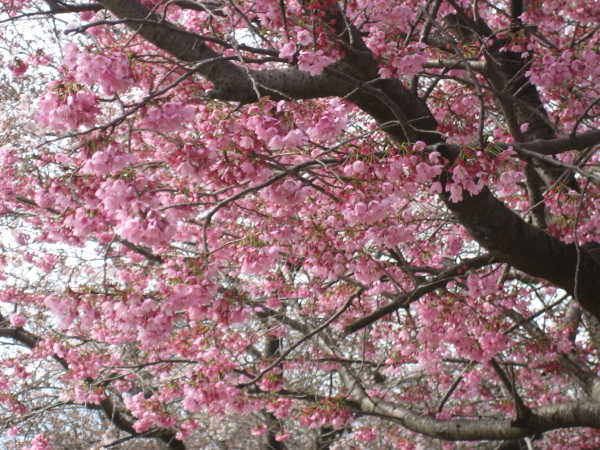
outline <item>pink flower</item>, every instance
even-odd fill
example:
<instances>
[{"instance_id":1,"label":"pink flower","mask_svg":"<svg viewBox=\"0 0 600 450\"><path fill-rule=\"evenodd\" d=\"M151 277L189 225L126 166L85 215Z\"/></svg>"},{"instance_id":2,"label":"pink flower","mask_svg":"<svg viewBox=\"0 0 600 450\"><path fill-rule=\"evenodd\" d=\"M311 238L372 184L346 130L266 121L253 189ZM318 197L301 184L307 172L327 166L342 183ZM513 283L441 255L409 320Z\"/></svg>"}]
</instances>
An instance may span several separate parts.
<instances>
[{"instance_id":1,"label":"pink flower","mask_svg":"<svg viewBox=\"0 0 600 450\"><path fill-rule=\"evenodd\" d=\"M10 322L12 326L17 327L21 327L25 326L26 322L26 318L19 314L10 314Z\"/></svg>"},{"instance_id":2,"label":"pink flower","mask_svg":"<svg viewBox=\"0 0 600 450\"><path fill-rule=\"evenodd\" d=\"M294 27L297 32L297 34L296 39L299 44L303 46L307 46L313 43L313 38L312 34L309 30L298 27Z\"/></svg>"},{"instance_id":3,"label":"pink flower","mask_svg":"<svg viewBox=\"0 0 600 450\"><path fill-rule=\"evenodd\" d=\"M164 132L175 131L185 131L187 124L193 122L196 110L196 106L179 102L169 102L160 107L156 107L150 108L146 116L140 122L140 126L156 131Z\"/></svg>"},{"instance_id":4,"label":"pink flower","mask_svg":"<svg viewBox=\"0 0 600 450\"><path fill-rule=\"evenodd\" d=\"M370 442L376 440L377 436L373 428L367 428L369 429L364 429L358 430L353 433L354 438L358 441L361 442Z\"/></svg>"},{"instance_id":5,"label":"pink flower","mask_svg":"<svg viewBox=\"0 0 600 450\"><path fill-rule=\"evenodd\" d=\"M256 428L254 428L251 432L252 435L258 437L263 435L268 431L267 427L263 426L262 427Z\"/></svg>"},{"instance_id":6,"label":"pink flower","mask_svg":"<svg viewBox=\"0 0 600 450\"><path fill-rule=\"evenodd\" d=\"M15 59L10 63L8 65L8 69L10 70L14 77L19 77L24 75L28 68L28 64L25 62L19 59Z\"/></svg>"},{"instance_id":7,"label":"pink flower","mask_svg":"<svg viewBox=\"0 0 600 450\"><path fill-rule=\"evenodd\" d=\"M296 45L294 42L289 42L285 44L284 44L281 50L280 49L279 57L288 59L289 62L291 62L297 50Z\"/></svg>"},{"instance_id":8,"label":"pink flower","mask_svg":"<svg viewBox=\"0 0 600 450\"><path fill-rule=\"evenodd\" d=\"M282 432L275 435L275 440L280 442L284 442L289 440L290 439L290 435L291 434Z\"/></svg>"},{"instance_id":9,"label":"pink flower","mask_svg":"<svg viewBox=\"0 0 600 450\"><path fill-rule=\"evenodd\" d=\"M43 434L39 434L31 441L29 446L22 447L27 450L51 450L54 448L50 440L47 436Z\"/></svg>"},{"instance_id":10,"label":"pink flower","mask_svg":"<svg viewBox=\"0 0 600 450\"><path fill-rule=\"evenodd\" d=\"M275 202L282 205L293 206L303 202L308 195L309 189L303 186L298 182L289 178L280 183L273 185L261 192L262 197L270 201Z\"/></svg>"},{"instance_id":11,"label":"pink flower","mask_svg":"<svg viewBox=\"0 0 600 450\"><path fill-rule=\"evenodd\" d=\"M77 46L73 42L65 45L64 49L65 55L64 62L74 74L75 81L90 86L98 84L107 95L113 95L117 92L122 92L127 90L135 84L135 82L128 58L124 53L114 53L109 56L98 54L84 52L80 52Z\"/></svg>"},{"instance_id":12,"label":"pink flower","mask_svg":"<svg viewBox=\"0 0 600 450\"><path fill-rule=\"evenodd\" d=\"M415 179L417 182L428 183L434 179L434 178L442 173L443 166L439 165L431 165L423 162L418 164L415 168L416 172L416 176Z\"/></svg>"},{"instance_id":13,"label":"pink flower","mask_svg":"<svg viewBox=\"0 0 600 450\"><path fill-rule=\"evenodd\" d=\"M290 131L287 135L282 138L282 142L285 147L289 148L298 147L305 144L307 139L303 131L298 129L295 129Z\"/></svg>"},{"instance_id":14,"label":"pink flower","mask_svg":"<svg viewBox=\"0 0 600 450\"><path fill-rule=\"evenodd\" d=\"M84 11L80 13L79 14L79 18L83 21L91 21L95 16L95 12L91 11Z\"/></svg>"},{"instance_id":15,"label":"pink flower","mask_svg":"<svg viewBox=\"0 0 600 450\"><path fill-rule=\"evenodd\" d=\"M319 50L313 53L303 50L300 53L298 61L298 67L300 70L309 72L309 74L314 76L322 73L324 68L330 65L333 61L329 56L325 55L323 51Z\"/></svg>"},{"instance_id":16,"label":"pink flower","mask_svg":"<svg viewBox=\"0 0 600 450\"><path fill-rule=\"evenodd\" d=\"M424 150L426 146L426 143L422 141L417 141L413 146L413 151L420 152Z\"/></svg>"}]
</instances>

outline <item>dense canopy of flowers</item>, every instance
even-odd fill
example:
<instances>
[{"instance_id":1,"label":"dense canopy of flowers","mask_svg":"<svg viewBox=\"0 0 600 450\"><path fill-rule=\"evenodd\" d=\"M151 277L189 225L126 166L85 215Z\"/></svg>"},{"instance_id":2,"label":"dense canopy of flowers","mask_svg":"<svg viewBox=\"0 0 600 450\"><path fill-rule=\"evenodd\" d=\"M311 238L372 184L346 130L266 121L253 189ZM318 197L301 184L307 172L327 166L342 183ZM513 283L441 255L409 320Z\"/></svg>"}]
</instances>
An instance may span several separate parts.
<instances>
[{"instance_id":1,"label":"dense canopy of flowers","mask_svg":"<svg viewBox=\"0 0 600 450\"><path fill-rule=\"evenodd\" d=\"M98 1L2 0L0 98L5 106L0 114L0 448L151 448L148 439L160 439L172 449L208 448L219 443L230 448L465 448L462 441L489 441L534 448L600 448L600 400L599 387L600 315L600 4L594 1L296 0L213 1L111 0Z\"/></svg>"}]
</instances>

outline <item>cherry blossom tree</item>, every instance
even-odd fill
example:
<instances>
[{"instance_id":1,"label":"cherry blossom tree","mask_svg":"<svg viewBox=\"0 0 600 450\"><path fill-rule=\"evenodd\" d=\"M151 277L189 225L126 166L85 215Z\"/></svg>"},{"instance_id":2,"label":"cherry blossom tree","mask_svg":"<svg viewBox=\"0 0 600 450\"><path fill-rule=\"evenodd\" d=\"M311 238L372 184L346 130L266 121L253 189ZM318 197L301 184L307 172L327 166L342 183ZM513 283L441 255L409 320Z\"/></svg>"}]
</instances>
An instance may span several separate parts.
<instances>
[{"instance_id":1,"label":"cherry blossom tree","mask_svg":"<svg viewBox=\"0 0 600 450\"><path fill-rule=\"evenodd\" d=\"M600 448L600 33L600 6L594 1L328 0L96 0L1 0L1 34L0 218L2 238L0 297L0 445L6 449L171 448L338 448Z\"/></svg>"}]
</instances>

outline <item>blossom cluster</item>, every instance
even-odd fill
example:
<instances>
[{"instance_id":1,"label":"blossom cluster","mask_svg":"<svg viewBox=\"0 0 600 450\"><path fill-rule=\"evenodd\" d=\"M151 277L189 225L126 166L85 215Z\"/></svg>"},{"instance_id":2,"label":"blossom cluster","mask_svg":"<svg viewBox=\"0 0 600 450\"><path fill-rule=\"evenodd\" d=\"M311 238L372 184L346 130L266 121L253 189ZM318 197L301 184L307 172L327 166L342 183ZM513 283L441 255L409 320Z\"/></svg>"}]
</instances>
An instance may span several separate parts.
<instances>
[{"instance_id":1,"label":"blossom cluster","mask_svg":"<svg viewBox=\"0 0 600 450\"><path fill-rule=\"evenodd\" d=\"M126 91L135 85L134 75L128 58L125 54L116 52L111 52L109 56L80 51L76 44L70 43L64 46L64 57L63 62L68 69L70 74L76 82L90 86L99 85L104 93L109 96Z\"/></svg>"},{"instance_id":2,"label":"blossom cluster","mask_svg":"<svg viewBox=\"0 0 600 450\"><path fill-rule=\"evenodd\" d=\"M92 91L74 83L68 83L64 84L53 80L48 86L46 94L38 99L36 104L39 109L39 113L37 119L41 126L63 131L68 131L76 129L81 126L90 127L96 123L96 117L100 112L98 106L98 100L96 96Z\"/></svg>"},{"instance_id":3,"label":"blossom cluster","mask_svg":"<svg viewBox=\"0 0 600 450\"><path fill-rule=\"evenodd\" d=\"M66 423L70 417L53 411L60 402L96 411L99 404L112 399L136 433L162 434L196 443L239 435L265 436L301 449L307 443L300 429L335 430L339 448L430 447L433 441L349 410L354 395L401 404L442 425L459 417L505 417L514 414L514 401L499 381L491 361L505 364L528 406L580 400L580 389L562 362L565 354L592 368L597 361L592 341L580 325L566 322L572 312L563 292L545 281L527 277L496 259L481 266L477 262L486 252L450 212L459 203L488 191L527 222L540 204L545 208L546 232L566 243L600 243L600 187L591 176L600 163L595 147L553 155L553 166L578 165L569 183L550 182L535 205L525 159L505 146L534 134L541 105L530 120L508 120L488 73L476 71L502 40L501 55L528 61L522 73L536 88L547 113L543 121L557 135L598 128L598 36L590 22L598 13L588 4L550 2L553 10L531 6L521 17L533 23L519 29L497 5L439 2L426 6L403 2L355 0L343 5L348 24L336 22L333 0L199 3L142 1L187 33L211 38L194 46L223 52L211 67L236 67L251 75L259 94L251 104L220 102L205 93L219 84L189 71L163 49L144 40L144 32L90 23L105 13L83 12L78 19L90 22L89 32L62 47L64 58L55 65L46 50L16 49L7 60L8 80L22 90L20 104L1 113L4 129L0 151L0 222L7 229L0 254L0 316L8 339L17 336L25 346L0 355L0 421L8 417L7 439L27 435L29 448L50 448L53 438L42 435L42 425ZM399 142L387 132L399 122L382 123L356 105L378 86L391 86L410 80L407 96L417 96L439 124L423 131L411 120L417 138ZM376 65L347 69L366 83L342 98L306 98L317 94L270 91L262 84L273 74L292 75L303 82L332 84L331 65L345 71L352 40L361 48L357 54L378 59ZM496 29L488 38L460 41L452 26L441 39L438 33L461 5ZM561 449L578 431L558 431L544 442ZM577 445L600 446L598 432L586 430ZM446 142L460 149L456 158L424 141ZM119 430L103 436L103 445L112 446L123 436ZM13 14L34 2L2 2ZM379 315L377 323L352 332L360 321ZM42 131L25 116L34 104ZM46 88L32 101L32 81ZM434 68L452 56L461 60L445 68ZM40 430L33 423L33 408L40 413ZM85 433L96 433L93 423L85 425ZM377 103L391 92L378 91Z\"/></svg>"}]
</instances>

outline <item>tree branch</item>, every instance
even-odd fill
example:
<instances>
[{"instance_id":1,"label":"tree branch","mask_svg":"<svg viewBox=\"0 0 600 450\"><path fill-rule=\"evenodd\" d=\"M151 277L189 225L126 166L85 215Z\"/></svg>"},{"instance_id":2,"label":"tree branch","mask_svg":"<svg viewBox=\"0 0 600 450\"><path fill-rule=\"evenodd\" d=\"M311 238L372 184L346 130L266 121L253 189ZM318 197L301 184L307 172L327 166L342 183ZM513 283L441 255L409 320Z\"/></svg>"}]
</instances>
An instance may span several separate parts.
<instances>
[{"instance_id":1,"label":"tree branch","mask_svg":"<svg viewBox=\"0 0 600 450\"><path fill-rule=\"evenodd\" d=\"M600 429L600 403L592 402L574 402L546 405L531 409L531 413L521 426L514 426L512 419L449 420L445 421L418 414L402 406L370 398L362 388L354 384L353 398L360 404L362 411L386 415L399 421L402 425L411 430L435 438L449 440L499 440L516 439L531 436L555 429L584 426Z\"/></svg>"},{"instance_id":2,"label":"tree branch","mask_svg":"<svg viewBox=\"0 0 600 450\"><path fill-rule=\"evenodd\" d=\"M291 99L318 98L335 95L344 95L348 90L340 91L340 82L325 76L312 76L307 72L302 72L295 69L273 70L248 70L231 62L218 59L212 63L199 68L198 72L214 84L214 90L208 93L210 98L243 103L255 102L262 96L269 96L275 99ZM120 19L145 20L143 25L128 24L134 31L146 40L182 61L192 63L219 58L221 55L206 45L200 37L179 28L164 20L136 0L100 0L102 5Z\"/></svg>"},{"instance_id":3,"label":"tree branch","mask_svg":"<svg viewBox=\"0 0 600 450\"><path fill-rule=\"evenodd\" d=\"M600 319L600 264L582 247L578 248L573 244L567 244L526 222L492 195L489 189L485 188L479 194L472 196L465 191L463 201L455 203L450 200L449 193L444 191L440 196L446 205L476 241L498 259L532 276L546 279L571 294L575 294L575 287L577 283L577 299L581 306ZM440 153L452 161L458 156L458 149L445 145L440 145L436 147Z\"/></svg>"},{"instance_id":4,"label":"tree branch","mask_svg":"<svg viewBox=\"0 0 600 450\"><path fill-rule=\"evenodd\" d=\"M533 141L521 143L502 144L498 144L498 147L505 150L511 147L517 151L524 150L537 153L534 155L529 154L525 156L539 157L537 155L554 155L573 150L580 150L600 144L600 130L593 130L578 135L554 139L538 139Z\"/></svg>"},{"instance_id":5,"label":"tree branch","mask_svg":"<svg viewBox=\"0 0 600 450\"><path fill-rule=\"evenodd\" d=\"M71 4L62 1L54 0L44 0L50 8L50 13L55 14L74 13L91 11L93 12L97 12L103 9L102 5L98 3Z\"/></svg>"},{"instance_id":6,"label":"tree branch","mask_svg":"<svg viewBox=\"0 0 600 450\"><path fill-rule=\"evenodd\" d=\"M401 308L406 308L414 301L420 298L424 295L444 286L449 282L459 276L463 275L470 269L478 269L494 262L494 257L490 254L485 254L465 261L446 269L431 281L425 284L418 286L408 294L397 294L392 302L382 307L346 326L344 330L345 334L351 334L364 328L385 316Z\"/></svg>"},{"instance_id":7,"label":"tree branch","mask_svg":"<svg viewBox=\"0 0 600 450\"><path fill-rule=\"evenodd\" d=\"M370 93L357 91L354 85L324 73L314 76L294 68L275 70L251 70L231 62L220 59L220 55L205 44L201 36L196 36L163 20L136 0L101 0L102 4L120 19L133 19L144 24L127 23L133 30L148 41L182 61L194 63L211 59L215 62L198 67L197 71L214 84L214 90L207 93L209 98L244 103L256 102L260 97L267 96L274 100L306 99L321 98L332 96L345 97L381 123L396 122L396 116L388 107ZM329 67L344 72L364 83L369 82L372 87L385 93L397 105L401 105L407 121L417 130L415 138L430 144L440 141L436 131L437 123L425 103L408 91L399 80L381 80L378 75L379 63L361 40L359 33L352 32L352 47L346 49L346 56ZM397 140L405 142L407 138L400 126L389 126L384 129ZM341 12L336 9L333 14L341 17Z\"/></svg>"},{"instance_id":8,"label":"tree branch","mask_svg":"<svg viewBox=\"0 0 600 450\"><path fill-rule=\"evenodd\" d=\"M518 439L539 434L556 429L574 427L590 427L600 429L600 403L591 401L570 402L546 405L530 409L530 413L517 426L512 419L440 420L428 415L419 414L401 405L378 399L371 398L363 387L361 382L352 373L348 368L341 366L337 371L348 392L349 401L359 407L360 412L383 415L398 422L409 430L434 438L449 440L507 440ZM335 355L334 351L321 335L317 341L319 346L326 354Z\"/></svg>"},{"instance_id":9,"label":"tree branch","mask_svg":"<svg viewBox=\"0 0 600 450\"><path fill-rule=\"evenodd\" d=\"M116 408L108 396L100 403L99 407L114 426L134 437L151 438L157 438L164 442L173 450L185 450L186 446L183 442L175 437L175 433L169 430L155 428L143 433L139 433L135 430L131 421L125 417L121 411ZM6 337L11 339L24 345L31 350L35 348L41 340L40 338L22 328L0 328L0 337ZM66 370L68 370L68 361L55 355L52 357ZM97 405L88 404L83 405L89 409L98 409ZM0 323L6 321L0 314ZM94 380L89 380L90 383Z\"/></svg>"},{"instance_id":10,"label":"tree branch","mask_svg":"<svg viewBox=\"0 0 600 450\"><path fill-rule=\"evenodd\" d=\"M600 266L582 249L579 260L575 245L565 244L526 223L494 197L488 189L484 189L480 194L458 203L451 203L446 192L441 195L444 202L477 241L497 258L533 276L544 278L573 294L575 285L575 267L579 262L580 272L578 291L580 304L600 319L600 303L598 297L600 290ZM327 75L311 76L295 69L273 70L246 70L230 61L216 60L212 63L202 66L197 70L216 85L211 97L245 103L256 101L259 95L269 95L275 98L313 98L336 95L343 96L354 92L353 86ZM419 131L415 137L431 144L441 141L435 130L437 124L426 105L406 89L399 80L376 80L378 62L373 56L362 51L362 43L356 40L338 66L362 82L375 80L371 85L387 94L397 105L401 105L409 123ZM183 61L193 62L217 58L219 55L196 37L163 21L136 0L101 0L102 4L119 18L145 19L152 22L137 26L136 31L144 38ZM380 123L397 120L393 112L378 99L367 93L354 93L348 98ZM586 134L585 138L570 138L565 142L557 139L556 145L581 145L588 139L597 139L595 134ZM384 130L397 140L406 140L406 136L399 125ZM437 147L452 163L458 155L449 153L450 147L442 145ZM514 64L522 66L523 61L503 60L502 64ZM505 76L516 68L507 66ZM354 63L359 63L359 69L351 69ZM534 93L528 91L525 99Z\"/></svg>"}]
</instances>

